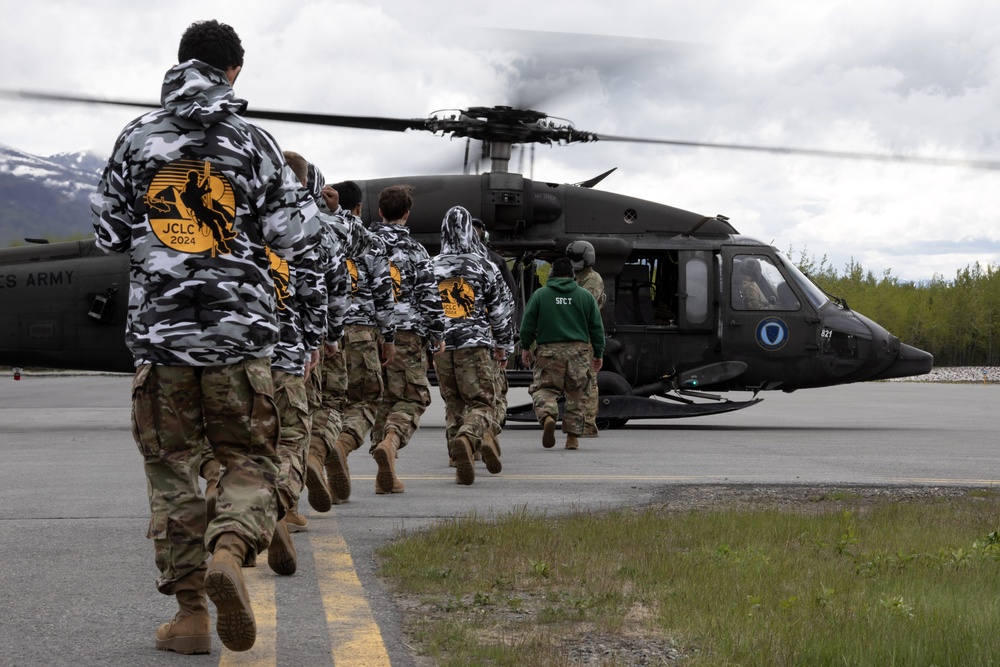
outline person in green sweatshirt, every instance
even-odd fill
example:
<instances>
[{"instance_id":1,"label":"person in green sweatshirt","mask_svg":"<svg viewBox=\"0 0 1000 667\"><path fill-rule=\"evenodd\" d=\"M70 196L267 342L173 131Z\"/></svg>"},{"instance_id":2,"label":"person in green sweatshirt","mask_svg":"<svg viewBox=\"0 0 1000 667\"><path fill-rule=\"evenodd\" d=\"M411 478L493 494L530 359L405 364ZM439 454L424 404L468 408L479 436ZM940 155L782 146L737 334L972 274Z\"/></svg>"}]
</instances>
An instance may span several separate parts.
<instances>
[{"instance_id":1,"label":"person in green sweatshirt","mask_svg":"<svg viewBox=\"0 0 1000 667\"><path fill-rule=\"evenodd\" d=\"M565 449L578 449L578 439L585 426L584 392L588 381L588 369L596 373L601 369L605 340L604 329L598 305L592 294L575 283L572 261L566 257L554 261L547 284L533 293L525 309L520 329L523 364L533 368L533 382L529 388L536 417L543 428L542 447L550 448L555 445L555 429L558 416L558 397L565 396L565 403L562 429L566 434Z\"/></svg>"}]
</instances>

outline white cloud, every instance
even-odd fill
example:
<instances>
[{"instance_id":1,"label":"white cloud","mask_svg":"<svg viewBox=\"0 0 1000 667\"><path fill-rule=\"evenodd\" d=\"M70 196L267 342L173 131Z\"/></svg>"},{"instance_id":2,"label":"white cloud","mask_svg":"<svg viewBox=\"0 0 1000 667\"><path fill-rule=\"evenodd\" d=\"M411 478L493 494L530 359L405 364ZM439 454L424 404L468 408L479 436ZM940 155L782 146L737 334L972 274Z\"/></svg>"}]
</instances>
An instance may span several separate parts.
<instances>
[{"instance_id":1,"label":"white cloud","mask_svg":"<svg viewBox=\"0 0 1000 667\"><path fill-rule=\"evenodd\" d=\"M539 109L574 121L577 128L614 135L1000 160L1000 130L994 120L1000 89L1000 5L977 0L950 2L884 0L789 4L781 0L677 2L621 1L464 3L443 0L360 2L233 2L180 0L165 9L117 0L82 3L60 0L7 7L0 32L4 66L0 87L156 101L163 72L175 62L177 39L191 21L212 17L232 24L242 36L248 56L236 90L256 108L420 118L435 110L544 98ZM737 229L786 250L793 245L840 268L853 258L878 275L886 269L907 280L951 275L968 263L1000 263L995 196L1000 173L967 169L600 142L593 145L536 148L534 175L539 180L577 182L619 166L600 187L705 213L729 215ZM459 170L465 143L409 132L403 135L266 123L283 145L317 162L331 180ZM87 148L105 154L135 110L30 103L0 98L0 142L41 155ZM520 58L482 27L608 35L567 40L556 35L535 35L534 59Z\"/></svg>"}]
</instances>

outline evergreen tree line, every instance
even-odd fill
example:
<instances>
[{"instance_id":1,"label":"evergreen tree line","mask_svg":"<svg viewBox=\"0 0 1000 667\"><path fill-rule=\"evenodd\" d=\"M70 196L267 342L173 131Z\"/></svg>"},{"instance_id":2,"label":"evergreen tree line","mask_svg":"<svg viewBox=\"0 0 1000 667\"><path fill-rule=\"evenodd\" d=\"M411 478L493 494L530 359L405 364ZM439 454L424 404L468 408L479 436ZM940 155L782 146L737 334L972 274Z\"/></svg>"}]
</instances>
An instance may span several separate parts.
<instances>
[{"instance_id":1,"label":"evergreen tree line","mask_svg":"<svg viewBox=\"0 0 1000 667\"><path fill-rule=\"evenodd\" d=\"M828 265L825 255L819 262L803 253L797 263L798 267L819 286L831 295L844 299L850 308L876 321L904 342L934 354L934 366L1000 366L1000 267L976 263L958 271L953 281L937 275L931 280L918 283L902 281L887 269L879 278L852 259L842 274Z\"/></svg>"}]
</instances>

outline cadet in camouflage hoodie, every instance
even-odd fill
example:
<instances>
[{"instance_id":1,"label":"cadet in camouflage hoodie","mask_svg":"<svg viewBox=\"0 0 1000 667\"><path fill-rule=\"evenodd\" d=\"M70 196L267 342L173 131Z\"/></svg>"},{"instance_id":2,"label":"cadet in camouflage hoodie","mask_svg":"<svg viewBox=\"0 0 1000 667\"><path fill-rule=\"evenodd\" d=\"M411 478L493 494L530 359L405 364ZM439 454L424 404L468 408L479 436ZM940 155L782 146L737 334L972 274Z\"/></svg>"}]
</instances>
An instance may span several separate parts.
<instances>
[{"instance_id":1,"label":"cadet in camouflage hoodie","mask_svg":"<svg viewBox=\"0 0 1000 667\"><path fill-rule=\"evenodd\" d=\"M248 650L255 642L256 626L240 567L269 545L278 510L276 491L278 418L273 399L270 357L279 336L276 299L266 247L283 260L296 262L316 243L315 203L298 184L271 136L239 117L247 102L236 98L231 87L243 64L243 47L230 26L209 21L192 24L181 38L177 64L166 73L161 94L162 106L125 126L91 202L97 245L131 257L126 340L137 361L133 387L133 431L146 465L151 516L148 534L154 541L160 592L177 596L180 613L156 631L157 647L189 654L210 651L210 618L205 603L205 591L218 607L218 635L230 650ZM206 526L206 505L198 486L199 447L207 439L224 470L214 519Z\"/></svg>"},{"instance_id":2,"label":"cadet in camouflage hoodie","mask_svg":"<svg viewBox=\"0 0 1000 667\"><path fill-rule=\"evenodd\" d=\"M318 245L304 258L293 265L271 254L271 270L278 299L280 338L272 357L272 374L275 402L279 410L280 428L278 451L280 462L277 486L284 517L277 522L271 544L268 549L268 564L277 574L290 575L297 570L297 554L289 533L305 530L308 521L296 511L305 479L305 457L309 442L311 419L305 375L318 363L326 329L328 313L328 295L324 262L329 260L331 237L325 233ZM284 158L304 188L307 182L308 162L298 153L285 151Z\"/></svg>"},{"instance_id":3,"label":"cadet in camouflage hoodie","mask_svg":"<svg viewBox=\"0 0 1000 667\"><path fill-rule=\"evenodd\" d=\"M475 478L473 455L478 450L491 473L500 471L499 453L490 441L482 439L492 424L495 398L494 368L490 358L492 349L495 360L505 359L513 350L512 314L510 301L504 298L497 272L488 259L472 223L471 214L462 206L454 206L444 217L441 234L441 252L433 259L433 269L445 314L445 351L434 356L441 397L445 400L446 419L450 427L447 432L449 455L456 463L456 482L471 486Z\"/></svg>"},{"instance_id":4,"label":"cadet in camouflage hoodie","mask_svg":"<svg viewBox=\"0 0 1000 667\"><path fill-rule=\"evenodd\" d=\"M393 306L392 284L386 252L369 252L350 256L347 261L352 283L351 302L345 321L342 352L347 375L347 396L343 405L341 431L325 462L328 482L334 499L343 503L349 499L351 488L347 459L349 454L358 449L368 436L384 391L381 356L390 364L395 355L395 314ZM342 209L334 219L340 218L356 227L361 226L359 215L364 195L357 184L348 181L333 185L338 194Z\"/></svg>"},{"instance_id":5,"label":"cadet in camouflage hoodie","mask_svg":"<svg viewBox=\"0 0 1000 667\"><path fill-rule=\"evenodd\" d=\"M371 253L385 255L385 247L382 241L363 226L360 220L339 207L339 193L325 183L322 173L314 165L310 165L307 186L320 204L322 226L332 239L338 250L328 263L327 285L329 293L329 302L326 339L320 364L310 382L312 422L309 450L306 463L306 482L310 507L319 512L328 512L335 500L330 485L327 467L342 430L343 416L347 401L348 377L346 362L342 347L346 317L352 305L355 280L348 269L348 258L365 256Z\"/></svg>"},{"instance_id":6,"label":"cadet in camouflage hoodie","mask_svg":"<svg viewBox=\"0 0 1000 667\"><path fill-rule=\"evenodd\" d=\"M405 487L395 474L396 452L406 446L419 425L420 418L430 403L430 384L427 377L429 348L436 352L443 349L444 318L441 300L431 267L431 259L426 249L410 235L406 224L412 204L411 186L391 186L380 193L378 202L379 212L383 219L372 224L371 231L381 237L389 250L389 265L392 282L396 323L396 355L392 362L385 365L383 372L385 391L377 412L372 438L373 443L372 454L378 466L375 488L377 494L402 493Z\"/></svg>"}]
</instances>

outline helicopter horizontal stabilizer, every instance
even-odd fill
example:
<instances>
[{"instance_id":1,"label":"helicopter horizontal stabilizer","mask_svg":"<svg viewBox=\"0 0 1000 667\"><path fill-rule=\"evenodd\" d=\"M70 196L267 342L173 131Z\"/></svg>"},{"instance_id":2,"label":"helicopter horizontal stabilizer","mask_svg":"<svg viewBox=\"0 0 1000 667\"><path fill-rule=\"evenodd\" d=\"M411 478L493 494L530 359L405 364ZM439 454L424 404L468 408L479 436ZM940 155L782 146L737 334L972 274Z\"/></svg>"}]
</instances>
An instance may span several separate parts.
<instances>
[{"instance_id":1,"label":"helicopter horizontal stabilizer","mask_svg":"<svg viewBox=\"0 0 1000 667\"><path fill-rule=\"evenodd\" d=\"M617 166L597 176L582 182L576 183L577 187L589 188L593 188L602 181L610 174L617 170Z\"/></svg>"}]
</instances>

